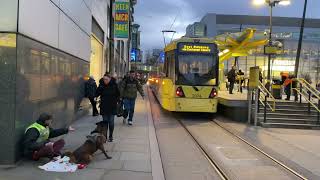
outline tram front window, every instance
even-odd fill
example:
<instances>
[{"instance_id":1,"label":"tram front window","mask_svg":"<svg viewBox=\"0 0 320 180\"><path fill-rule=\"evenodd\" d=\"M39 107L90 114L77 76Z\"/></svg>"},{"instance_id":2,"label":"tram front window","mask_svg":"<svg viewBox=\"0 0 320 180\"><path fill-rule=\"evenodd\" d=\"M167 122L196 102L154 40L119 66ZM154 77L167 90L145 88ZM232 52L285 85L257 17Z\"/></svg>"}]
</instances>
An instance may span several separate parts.
<instances>
[{"instance_id":1,"label":"tram front window","mask_svg":"<svg viewBox=\"0 0 320 180\"><path fill-rule=\"evenodd\" d=\"M215 59L213 55L179 55L178 58L178 63L177 76L177 80L176 84L183 85L191 85L195 86L196 85L200 86L203 85L216 85L216 81L215 81L217 74L217 68L216 66L217 62L216 57Z\"/></svg>"}]
</instances>

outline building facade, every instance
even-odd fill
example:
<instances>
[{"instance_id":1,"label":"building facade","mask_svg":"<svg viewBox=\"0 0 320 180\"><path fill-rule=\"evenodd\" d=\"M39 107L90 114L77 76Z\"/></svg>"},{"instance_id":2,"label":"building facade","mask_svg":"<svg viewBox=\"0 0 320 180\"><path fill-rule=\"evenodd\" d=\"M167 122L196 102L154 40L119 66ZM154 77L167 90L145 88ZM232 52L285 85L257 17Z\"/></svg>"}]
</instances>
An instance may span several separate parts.
<instances>
[{"instance_id":1,"label":"building facade","mask_svg":"<svg viewBox=\"0 0 320 180\"><path fill-rule=\"evenodd\" d=\"M196 22L195 23L188 26L187 25L186 32L186 36L189 37L205 37L207 36L207 32L206 25L204 23Z\"/></svg>"},{"instance_id":2,"label":"building facade","mask_svg":"<svg viewBox=\"0 0 320 180\"><path fill-rule=\"evenodd\" d=\"M113 0L1 0L0 13L0 108L0 138L7 141L0 141L0 164L14 164L21 156L21 138L26 127L38 118L40 113L47 112L53 114L54 120L53 127L65 127L87 111L89 103L84 98L84 80L90 74L98 81L106 71L116 69L120 72L125 70L122 60L128 62L128 45L124 42L114 42L113 29Z\"/></svg>"},{"instance_id":3,"label":"building facade","mask_svg":"<svg viewBox=\"0 0 320 180\"><path fill-rule=\"evenodd\" d=\"M273 40L280 41L283 45L283 53L272 58L271 68L272 72L272 77L279 78L281 72L294 73L294 69L299 37L301 19L297 18L281 17L273 17ZM232 15L226 15L209 13L203 17L200 23L206 26L206 37L214 37L222 34L239 32L247 28L254 28L261 32L269 32L269 17L265 16ZM310 76L312 80L313 84L317 83L320 79L320 19L306 19L299 69L299 76L302 77ZM263 47L258 47L258 48L250 52L250 55L246 57L240 57L238 63L238 67L246 73L246 75L249 75L250 66L259 66L263 70L265 77L267 74L268 57L264 55ZM225 73L234 64L233 59L231 59L225 63Z\"/></svg>"}]
</instances>

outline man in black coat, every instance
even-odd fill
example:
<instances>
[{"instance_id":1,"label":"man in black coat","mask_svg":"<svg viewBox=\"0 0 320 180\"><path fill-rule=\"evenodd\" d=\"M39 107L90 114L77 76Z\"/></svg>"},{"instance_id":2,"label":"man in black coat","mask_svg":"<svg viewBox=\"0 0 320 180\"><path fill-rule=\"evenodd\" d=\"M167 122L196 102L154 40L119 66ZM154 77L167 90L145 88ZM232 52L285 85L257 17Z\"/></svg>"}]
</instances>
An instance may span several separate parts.
<instances>
[{"instance_id":1,"label":"man in black coat","mask_svg":"<svg viewBox=\"0 0 320 180\"><path fill-rule=\"evenodd\" d=\"M85 85L85 96L89 99L92 106L93 112L93 116L97 116L99 115L96 105L95 97L96 93L97 87L96 83L93 77L91 75Z\"/></svg>"},{"instance_id":2,"label":"man in black coat","mask_svg":"<svg viewBox=\"0 0 320 180\"><path fill-rule=\"evenodd\" d=\"M100 113L103 117L103 121L109 129L109 136L108 141L111 142L113 141L114 121L114 117L117 113L117 104L119 100L120 96L120 94L116 80L112 78L110 74L106 73L103 78L103 83L100 84L98 88L96 93L96 97L100 97L101 101L100 106ZM107 138L107 133L106 136Z\"/></svg>"},{"instance_id":3,"label":"man in black coat","mask_svg":"<svg viewBox=\"0 0 320 180\"><path fill-rule=\"evenodd\" d=\"M36 122L27 127L23 140L23 145L24 149L23 152L24 156L34 160L38 160L42 157L47 157L52 158L61 154L60 150L63 148L65 143L63 139L59 140L55 142L51 142L50 139L53 138L66 134L70 131L73 131L74 129L70 127L68 128L57 129L53 129L50 127L52 123L52 116L46 113L42 113Z\"/></svg>"},{"instance_id":4,"label":"man in black coat","mask_svg":"<svg viewBox=\"0 0 320 180\"><path fill-rule=\"evenodd\" d=\"M229 88L229 94L234 94L232 93L236 79L236 70L235 72L236 67L234 65L231 70L228 72L228 77L227 75L228 79L229 83L230 83Z\"/></svg>"}]
</instances>

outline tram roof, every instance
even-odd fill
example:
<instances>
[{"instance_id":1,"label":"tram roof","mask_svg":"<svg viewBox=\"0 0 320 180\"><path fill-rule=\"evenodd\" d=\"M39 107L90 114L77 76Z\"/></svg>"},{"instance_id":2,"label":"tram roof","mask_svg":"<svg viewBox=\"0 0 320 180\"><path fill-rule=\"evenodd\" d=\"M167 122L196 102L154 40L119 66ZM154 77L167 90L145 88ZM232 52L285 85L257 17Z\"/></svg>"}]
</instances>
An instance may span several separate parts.
<instances>
[{"instance_id":1,"label":"tram roof","mask_svg":"<svg viewBox=\"0 0 320 180\"><path fill-rule=\"evenodd\" d=\"M196 42L199 43L215 43L215 40L211 38L195 38L187 37L183 37L179 39L173 41L165 47L164 51L166 52L171 51L177 49L177 44L182 42L187 43L187 42L192 43Z\"/></svg>"}]
</instances>

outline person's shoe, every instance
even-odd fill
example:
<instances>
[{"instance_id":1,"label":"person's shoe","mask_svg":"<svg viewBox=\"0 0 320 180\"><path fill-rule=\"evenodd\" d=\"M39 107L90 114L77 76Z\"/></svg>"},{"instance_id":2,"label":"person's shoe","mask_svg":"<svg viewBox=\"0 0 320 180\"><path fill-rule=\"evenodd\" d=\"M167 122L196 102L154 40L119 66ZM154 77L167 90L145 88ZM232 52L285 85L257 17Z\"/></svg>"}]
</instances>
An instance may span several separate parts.
<instances>
[{"instance_id":1,"label":"person's shoe","mask_svg":"<svg viewBox=\"0 0 320 180\"><path fill-rule=\"evenodd\" d=\"M108 142L113 142L113 138L111 137L109 137L108 140Z\"/></svg>"},{"instance_id":2,"label":"person's shoe","mask_svg":"<svg viewBox=\"0 0 320 180\"><path fill-rule=\"evenodd\" d=\"M99 116L99 114L98 113L94 113L93 116Z\"/></svg>"},{"instance_id":3,"label":"person's shoe","mask_svg":"<svg viewBox=\"0 0 320 180\"><path fill-rule=\"evenodd\" d=\"M128 121L128 125L132 126L133 125L132 121Z\"/></svg>"},{"instance_id":4,"label":"person's shoe","mask_svg":"<svg viewBox=\"0 0 320 180\"><path fill-rule=\"evenodd\" d=\"M123 118L123 124L127 123L126 122L126 118Z\"/></svg>"}]
</instances>

